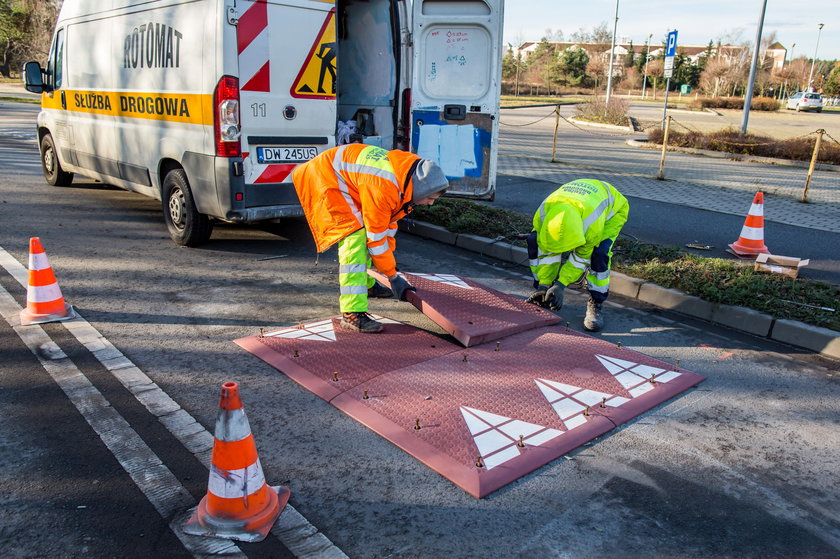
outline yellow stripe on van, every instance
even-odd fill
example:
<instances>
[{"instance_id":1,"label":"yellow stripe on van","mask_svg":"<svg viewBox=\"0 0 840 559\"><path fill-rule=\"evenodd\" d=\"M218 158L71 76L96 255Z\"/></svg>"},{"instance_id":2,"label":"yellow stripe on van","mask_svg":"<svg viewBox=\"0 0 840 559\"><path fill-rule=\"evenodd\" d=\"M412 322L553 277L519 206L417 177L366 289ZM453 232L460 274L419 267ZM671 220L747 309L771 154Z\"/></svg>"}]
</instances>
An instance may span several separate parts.
<instances>
[{"instance_id":1,"label":"yellow stripe on van","mask_svg":"<svg viewBox=\"0 0 840 559\"><path fill-rule=\"evenodd\" d=\"M122 117L137 118L204 125L213 125L212 95L207 94L129 92L82 91L63 90L66 101L66 110L77 112L91 113ZM42 108L61 110L61 91L42 95Z\"/></svg>"}]
</instances>

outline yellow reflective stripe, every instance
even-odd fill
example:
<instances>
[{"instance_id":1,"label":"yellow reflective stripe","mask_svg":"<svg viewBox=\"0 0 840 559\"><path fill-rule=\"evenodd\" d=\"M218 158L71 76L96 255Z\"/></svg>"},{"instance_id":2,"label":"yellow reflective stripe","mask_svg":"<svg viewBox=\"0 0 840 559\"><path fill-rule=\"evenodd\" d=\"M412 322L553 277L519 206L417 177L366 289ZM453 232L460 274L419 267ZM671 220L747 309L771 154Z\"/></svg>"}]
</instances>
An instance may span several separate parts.
<instances>
[{"instance_id":1,"label":"yellow reflective stripe","mask_svg":"<svg viewBox=\"0 0 840 559\"><path fill-rule=\"evenodd\" d=\"M172 93L129 91L59 90L42 96L42 107L46 109L66 110L72 112L96 114L118 117L156 120L213 126L213 94ZM61 107L61 95L63 91L67 109Z\"/></svg>"}]
</instances>

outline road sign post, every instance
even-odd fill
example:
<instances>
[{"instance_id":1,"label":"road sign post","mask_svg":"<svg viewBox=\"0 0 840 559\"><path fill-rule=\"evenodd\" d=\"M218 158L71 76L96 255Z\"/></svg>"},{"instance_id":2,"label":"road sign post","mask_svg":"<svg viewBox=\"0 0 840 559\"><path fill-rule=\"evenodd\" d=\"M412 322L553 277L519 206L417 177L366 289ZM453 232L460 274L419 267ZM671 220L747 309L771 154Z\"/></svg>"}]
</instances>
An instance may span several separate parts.
<instances>
[{"instance_id":1,"label":"road sign post","mask_svg":"<svg viewBox=\"0 0 840 559\"><path fill-rule=\"evenodd\" d=\"M664 129L667 116L667 104L670 85L670 80L673 74L674 58L676 53L677 37L677 30L672 30L668 34L664 65L664 71L663 75L666 79L666 89L664 101L663 114L661 127Z\"/></svg>"}]
</instances>

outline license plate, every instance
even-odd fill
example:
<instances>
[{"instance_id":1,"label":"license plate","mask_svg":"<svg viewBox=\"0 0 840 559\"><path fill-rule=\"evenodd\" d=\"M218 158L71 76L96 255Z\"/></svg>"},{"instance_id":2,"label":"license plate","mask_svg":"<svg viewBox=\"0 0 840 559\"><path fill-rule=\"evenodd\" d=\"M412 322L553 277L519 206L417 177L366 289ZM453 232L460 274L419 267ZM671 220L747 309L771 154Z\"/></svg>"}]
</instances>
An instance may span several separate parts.
<instances>
[{"instance_id":1,"label":"license plate","mask_svg":"<svg viewBox=\"0 0 840 559\"><path fill-rule=\"evenodd\" d=\"M271 147L257 147L257 159L258 163L297 163L307 161L315 157L318 153L317 147L311 146L275 146Z\"/></svg>"}]
</instances>

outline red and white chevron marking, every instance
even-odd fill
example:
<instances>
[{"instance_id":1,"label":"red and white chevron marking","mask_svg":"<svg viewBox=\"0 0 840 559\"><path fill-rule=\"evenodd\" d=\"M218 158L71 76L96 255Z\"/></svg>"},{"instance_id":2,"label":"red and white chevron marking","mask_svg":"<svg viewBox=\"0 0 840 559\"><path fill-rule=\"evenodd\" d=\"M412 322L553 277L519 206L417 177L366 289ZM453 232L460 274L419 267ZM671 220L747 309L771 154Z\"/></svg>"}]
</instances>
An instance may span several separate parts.
<instances>
[{"instance_id":1,"label":"red and white chevron marking","mask_svg":"<svg viewBox=\"0 0 840 559\"><path fill-rule=\"evenodd\" d=\"M270 67L268 21L267 0L240 0L243 10L238 22L238 49L240 73L239 79L242 91L249 91L270 92Z\"/></svg>"},{"instance_id":2,"label":"red and white chevron marking","mask_svg":"<svg viewBox=\"0 0 840 559\"><path fill-rule=\"evenodd\" d=\"M293 163L289 164L273 164L261 165L253 164L249 158L249 152L243 152L242 156L245 166L245 172L246 182L250 184L259 184L278 183L286 181L290 176L297 164Z\"/></svg>"}]
</instances>

